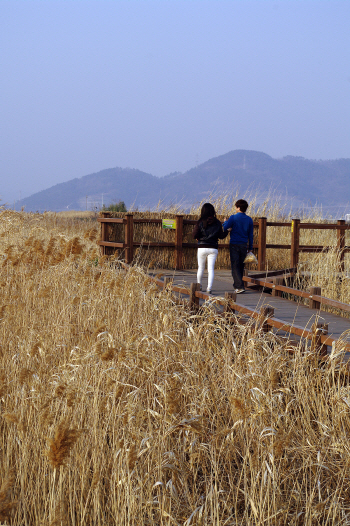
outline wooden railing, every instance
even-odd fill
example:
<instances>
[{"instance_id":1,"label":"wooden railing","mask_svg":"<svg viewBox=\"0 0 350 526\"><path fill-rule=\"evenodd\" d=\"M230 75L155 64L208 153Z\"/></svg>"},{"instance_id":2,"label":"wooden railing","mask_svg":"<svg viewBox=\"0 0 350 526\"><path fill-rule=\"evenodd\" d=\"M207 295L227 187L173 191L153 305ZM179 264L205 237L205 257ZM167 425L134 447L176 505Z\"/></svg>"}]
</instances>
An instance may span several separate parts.
<instances>
[{"instance_id":1,"label":"wooden railing","mask_svg":"<svg viewBox=\"0 0 350 526\"><path fill-rule=\"evenodd\" d=\"M312 245L300 245L300 233L301 229L328 230L337 230L337 243L336 247L339 252L339 270L344 272L344 257L346 252L350 252L350 246L345 245L345 232L350 229L350 225L339 219L336 224L314 223L301 223L299 219L294 219L290 222L270 222L263 216L254 222L254 227L258 229L258 242L254 244L252 248L257 249L258 270L266 270L266 249L273 249L291 250L290 267L296 267L299 261L299 254L303 252L315 253L329 250L330 246ZM132 213L126 214L124 218L111 218L107 212L97 219L101 224L101 239L98 243L101 247L102 253L105 254L107 247L125 250L125 260L129 265L133 260L135 247L164 247L173 248L175 252L175 268L179 270L183 269L183 251L187 248L197 248L197 243L183 242L183 226L188 225L195 225L197 220L184 219L183 215L176 215L175 242L150 242L146 241L138 242L134 240L133 230L134 224L152 224L162 226L162 219L142 218L134 218ZM267 227L289 227L291 233L290 244L267 243ZM108 240L108 229L114 224L124 224L124 241L114 242ZM219 243L219 250L229 248L229 243Z\"/></svg>"},{"instance_id":2,"label":"wooden railing","mask_svg":"<svg viewBox=\"0 0 350 526\"><path fill-rule=\"evenodd\" d=\"M327 356L327 346L334 346L339 340L328 335L328 324L317 322L317 317L310 330L295 324L289 324L275 316L274 308L267 306L262 306L258 312L236 302L236 293L225 292L225 298L215 297L215 305L223 307L222 312L217 314L229 317L238 314L251 319L266 333L273 328L284 333L291 334L311 341L311 349L319 354L320 358L323 359ZM251 277L244 277L245 281L254 282L264 287L271 288L279 293L284 292L309 299L309 308L314 310L319 311L321 304L333 306L344 311L350 312L350 306L346 304L323 297L315 292L320 292L320 289L309 293L281 285L277 285L265 280L258 280ZM169 287L171 291L183 296L188 296L188 304L191 309L198 310L200 299L205 300L213 299L213 297L206 293L199 290L199 284L193 282L189 288L173 285L171 278L166 278L162 280L155 277L150 277L159 288ZM350 351L350 343L345 341L340 344L344 351ZM247 321L236 317L231 320L238 323L246 323ZM293 352L293 342L292 340L290 352Z\"/></svg>"},{"instance_id":3,"label":"wooden railing","mask_svg":"<svg viewBox=\"0 0 350 526\"><path fill-rule=\"evenodd\" d=\"M332 307L344 312L350 312L350 305L339 301L324 297L321 294L321 287L311 287L309 292L297 289L283 285L284 279L282 275L273 277L271 279L260 279L255 276L244 276L243 279L248 285L255 285L267 289L271 289L272 296L280 296L284 293L305 299L307 299L309 304L309 308L320 310L321 305ZM281 275L285 271L280 271Z\"/></svg>"}]
</instances>

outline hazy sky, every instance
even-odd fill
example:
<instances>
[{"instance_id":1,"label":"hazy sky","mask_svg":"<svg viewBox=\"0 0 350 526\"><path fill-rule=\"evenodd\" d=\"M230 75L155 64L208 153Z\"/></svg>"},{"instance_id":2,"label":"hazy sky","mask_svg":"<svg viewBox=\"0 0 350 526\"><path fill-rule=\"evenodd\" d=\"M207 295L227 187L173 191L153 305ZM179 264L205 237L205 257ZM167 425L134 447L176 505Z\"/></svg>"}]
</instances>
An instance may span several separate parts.
<instances>
[{"instance_id":1,"label":"hazy sky","mask_svg":"<svg viewBox=\"0 0 350 526\"><path fill-rule=\"evenodd\" d=\"M115 166L136 168L160 176L175 171L184 171L211 158L235 149L248 149L262 151L274 157L297 155L315 159L350 157L350 1L324 0L112 0L0 0L0 199L13 201L63 181Z\"/></svg>"}]
</instances>

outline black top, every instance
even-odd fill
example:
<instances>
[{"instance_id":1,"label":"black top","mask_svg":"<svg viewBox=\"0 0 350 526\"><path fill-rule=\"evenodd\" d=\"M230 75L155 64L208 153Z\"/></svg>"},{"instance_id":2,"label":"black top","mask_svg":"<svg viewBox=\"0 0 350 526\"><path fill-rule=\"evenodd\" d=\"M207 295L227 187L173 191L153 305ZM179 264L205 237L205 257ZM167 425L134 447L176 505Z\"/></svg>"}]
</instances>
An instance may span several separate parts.
<instances>
[{"instance_id":1,"label":"black top","mask_svg":"<svg viewBox=\"0 0 350 526\"><path fill-rule=\"evenodd\" d=\"M221 222L217 218L209 217L206 222L206 226L204 226L205 222L199 220L195 226L192 234L194 238L198 240L198 248L218 248L218 239L223 239L227 236L228 232L223 231Z\"/></svg>"}]
</instances>

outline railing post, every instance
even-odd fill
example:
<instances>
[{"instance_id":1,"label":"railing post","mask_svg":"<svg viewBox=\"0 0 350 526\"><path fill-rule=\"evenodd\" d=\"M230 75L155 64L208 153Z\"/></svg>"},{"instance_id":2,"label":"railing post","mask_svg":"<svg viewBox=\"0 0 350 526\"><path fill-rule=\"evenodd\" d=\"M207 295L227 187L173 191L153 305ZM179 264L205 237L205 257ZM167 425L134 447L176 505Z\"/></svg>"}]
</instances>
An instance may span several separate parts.
<instances>
[{"instance_id":1,"label":"railing post","mask_svg":"<svg viewBox=\"0 0 350 526\"><path fill-rule=\"evenodd\" d=\"M297 267L299 259L299 247L300 225L300 219L292 219L291 230L291 263L290 265L293 269L293 267Z\"/></svg>"},{"instance_id":2,"label":"railing post","mask_svg":"<svg viewBox=\"0 0 350 526\"><path fill-rule=\"evenodd\" d=\"M183 241L183 216L181 215L176 215L176 228L175 251L175 269L180 270L182 270L183 266L183 249L182 245Z\"/></svg>"},{"instance_id":3,"label":"railing post","mask_svg":"<svg viewBox=\"0 0 350 526\"><path fill-rule=\"evenodd\" d=\"M266 333L270 331L270 327L267 322L266 324L266 319L274 316L274 308L273 308L269 306L262 306L260 309L260 319L259 324L263 332Z\"/></svg>"},{"instance_id":4,"label":"railing post","mask_svg":"<svg viewBox=\"0 0 350 526\"><path fill-rule=\"evenodd\" d=\"M338 227L337 232L337 248L339 252L339 270L340 272L344 272L345 268L345 251L344 253L345 245L345 230ZM340 226L345 225L345 220L338 220L336 225Z\"/></svg>"},{"instance_id":5,"label":"railing post","mask_svg":"<svg viewBox=\"0 0 350 526\"><path fill-rule=\"evenodd\" d=\"M125 259L127 264L131 264L133 260L133 214L129 213L127 215L126 213L125 235L126 252L126 256Z\"/></svg>"},{"instance_id":6,"label":"railing post","mask_svg":"<svg viewBox=\"0 0 350 526\"><path fill-rule=\"evenodd\" d=\"M321 302L317 300L314 300L313 297L315 295L321 296L321 287L310 287L310 293L309 304L309 308L312 309L320 310L321 306Z\"/></svg>"},{"instance_id":7,"label":"railing post","mask_svg":"<svg viewBox=\"0 0 350 526\"><path fill-rule=\"evenodd\" d=\"M227 300L227 301L224 307L223 312L227 314L228 313L235 314L235 310L233 306L232 308L232 303L236 303L236 293L234 292L225 292L225 300Z\"/></svg>"},{"instance_id":8,"label":"railing post","mask_svg":"<svg viewBox=\"0 0 350 526\"><path fill-rule=\"evenodd\" d=\"M108 241L107 237L108 231L108 224L102 222L101 225L101 242ZM102 245L101 244L100 250L101 248L101 254L103 257L106 253L106 247ZM109 216L109 214L104 212L102 214L102 218L110 217Z\"/></svg>"},{"instance_id":9,"label":"railing post","mask_svg":"<svg viewBox=\"0 0 350 526\"><path fill-rule=\"evenodd\" d=\"M267 220L266 217L262 217L258 219L259 226L258 237L258 270L262 271L267 269L266 268L266 224Z\"/></svg>"},{"instance_id":10,"label":"railing post","mask_svg":"<svg viewBox=\"0 0 350 526\"><path fill-rule=\"evenodd\" d=\"M320 358L324 358L327 354L327 345L321 343L321 335L328 335L328 324L321 323L319 322L315 322L312 327L312 332L313 334L311 342L311 352L318 354Z\"/></svg>"},{"instance_id":11,"label":"railing post","mask_svg":"<svg viewBox=\"0 0 350 526\"><path fill-rule=\"evenodd\" d=\"M190 308L198 307L199 305L199 299L200 298L196 297L195 292L199 290L200 288L200 284L198 283L191 283L190 287L190 291L189 304Z\"/></svg>"},{"instance_id":12,"label":"railing post","mask_svg":"<svg viewBox=\"0 0 350 526\"><path fill-rule=\"evenodd\" d=\"M283 285L284 281L284 278L280 277L274 277L272 281L275 287L279 285ZM282 296L282 292L277 290L274 287L272 290L272 296L277 297L278 297Z\"/></svg>"}]
</instances>

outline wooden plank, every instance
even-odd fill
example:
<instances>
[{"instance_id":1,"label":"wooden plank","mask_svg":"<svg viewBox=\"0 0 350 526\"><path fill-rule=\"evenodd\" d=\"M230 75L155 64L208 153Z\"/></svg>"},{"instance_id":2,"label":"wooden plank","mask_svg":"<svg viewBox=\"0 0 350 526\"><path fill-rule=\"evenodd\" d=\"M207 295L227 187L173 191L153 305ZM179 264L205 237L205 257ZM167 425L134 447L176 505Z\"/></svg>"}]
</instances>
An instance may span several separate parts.
<instances>
[{"instance_id":1,"label":"wooden plank","mask_svg":"<svg viewBox=\"0 0 350 526\"><path fill-rule=\"evenodd\" d=\"M339 301L324 297L315 294L314 296L314 300L319 301L321 304L326 305L348 312L350 312L350 305Z\"/></svg>"},{"instance_id":2,"label":"wooden plank","mask_svg":"<svg viewBox=\"0 0 350 526\"><path fill-rule=\"evenodd\" d=\"M125 234L126 254L126 262L127 264L131 264L133 260L133 214L126 214L126 217L127 221L125 227Z\"/></svg>"},{"instance_id":3,"label":"wooden plank","mask_svg":"<svg viewBox=\"0 0 350 526\"><path fill-rule=\"evenodd\" d=\"M272 289L274 288L279 291L305 298L309 298L309 293L304 291L301 291L297 289L293 289L293 288L281 285L277 285L274 287L273 283L269 282L270 281L256 279L251 276L247 277L243 277L243 280L246 281L251 282L260 286Z\"/></svg>"},{"instance_id":4,"label":"wooden plank","mask_svg":"<svg viewBox=\"0 0 350 526\"><path fill-rule=\"evenodd\" d=\"M140 218L134 218L134 223L143 224L162 224L162 219Z\"/></svg>"},{"instance_id":5,"label":"wooden plank","mask_svg":"<svg viewBox=\"0 0 350 526\"><path fill-rule=\"evenodd\" d=\"M176 246L174 242L146 242L148 241L136 242L134 240L133 244L135 248L135 246L137 247L142 246L146 248L151 247L155 247L160 248L164 247L166 248L168 247L173 248Z\"/></svg>"},{"instance_id":6,"label":"wooden plank","mask_svg":"<svg viewBox=\"0 0 350 526\"><path fill-rule=\"evenodd\" d=\"M295 268L286 268L288 269L284 269L272 271L259 272L255 272L250 275L252 278L257 279L261 278L285 275L294 273L298 270Z\"/></svg>"},{"instance_id":7,"label":"wooden plank","mask_svg":"<svg viewBox=\"0 0 350 526\"><path fill-rule=\"evenodd\" d=\"M287 324L281 320L274 318L267 319L267 323L272 326L285 332L289 332L292 334L311 340L313 336L313 333L300 326L295 325L291 326ZM332 346L333 343L338 341L338 339L333 338L323 333L320 337L320 343L325 345ZM350 343L343 342L343 349L350 351Z\"/></svg>"},{"instance_id":8,"label":"wooden plank","mask_svg":"<svg viewBox=\"0 0 350 526\"><path fill-rule=\"evenodd\" d=\"M326 305L348 312L350 312L350 305L328 298L322 297L319 293L315 292L314 293L303 291L289 287L277 284L275 285L267 280L263 280L257 279L252 276L247 277L243 277L244 282L249 282L266 288L275 289L276 291L285 292L289 294L305 298L310 300L310 295L317 302Z\"/></svg>"},{"instance_id":9,"label":"wooden plank","mask_svg":"<svg viewBox=\"0 0 350 526\"><path fill-rule=\"evenodd\" d=\"M260 217L259 220L258 243L258 270L265 270L266 268L266 217Z\"/></svg>"},{"instance_id":10,"label":"wooden plank","mask_svg":"<svg viewBox=\"0 0 350 526\"><path fill-rule=\"evenodd\" d=\"M315 230L335 230L337 229L337 225L335 224L331 224L313 223L300 223L300 228L310 230L314 229Z\"/></svg>"},{"instance_id":11,"label":"wooden plank","mask_svg":"<svg viewBox=\"0 0 350 526\"><path fill-rule=\"evenodd\" d=\"M104 241L97 241L97 244L101 246L111 247L120 248L125 248L126 246L126 244L124 243L110 242Z\"/></svg>"},{"instance_id":12,"label":"wooden plank","mask_svg":"<svg viewBox=\"0 0 350 526\"><path fill-rule=\"evenodd\" d=\"M211 296L207 292L201 291L198 289L195 294L197 299L204 299L202 300L207 301Z\"/></svg>"},{"instance_id":13,"label":"wooden plank","mask_svg":"<svg viewBox=\"0 0 350 526\"><path fill-rule=\"evenodd\" d=\"M225 313L229 313L234 314L235 311L234 306L235 302L236 304L236 296L237 296L235 292L225 292L225 298L226 302L224 306L223 311Z\"/></svg>"},{"instance_id":14,"label":"wooden plank","mask_svg":"<svg viewBox=\"0 0 350 526\"><path fill-rule=\"evenodd\" d=\"M315 245L303 245L299 246L299 252L311 253L316 252L325 252L329 251L332 247L327 246Z\"/></svg>"},{"instance_id":15,"label":"wooden plank","mask_svg":"<svg viewBox=\"0 0 350 526\"><path fill-rule=\"evenodd\" d=\"M321 301L314 297L316 296L321 297L321 287L310 287L309 304L309 308L311 309L315 309L320 310L321 306Z\"/></svg>"},{"instance_id":16,"label":"wooden plank","mask_svg":"<svg viewBox=\"0 0 350 526\"><path fill-rule=\"evenodd\" d=\"M341 227L345 225L345 220L338 220L337 223L337 248L339 252L339 270L340 272L344 272L345 268L345 255L344 251L345 245L345 231Z\"/></svg>"},{"instance_id":17,"label":"wooden plank","mask_svg":"<svg viewBox=\"0 0 350 526\"><path fill-rule=\"evenodd\" d=\"M271 222L267 221L266 225L268 226L285 227L291 227L291 222Z\"/></svg>"},{"instance_id":18,"label":"wooden plank","mask_svg":"<svg viewBox=\"0 0 350 526\"><path fill-rule=\"evenodd\" d=\"M273 284L274 286L272 290L272 295L273 297L277 297L281 296L281 292L278 288L279 286L283 286L284 280L284 278L279 276L273 278Z\"/></svg>"},{"instance_id":19,"label":"wooden plank","mask_svg":"<svg viewBox=\"0 0 350 526\"><path fill-rule=\"evenodd\" d=\"M296 219L298 218L292 220L291 231L291 261L290 266L293 267L297 267L299 259L299 241L300 223L300 219Z\"/></svg>"},{"instance_id":20,"label":"wooden plank","mask_svg":"<svg viewBox=\"0 0 350 526\"><path fill-rule=\"evenodd\" d=\"M176 292L182 294L187 295L190 293L189 292L188 288L180 287L173 284L173 279L169 277L164 278L164 280L160 280L160 279L155 277L151 277L155 284L161 288L164 288L171 283L172 283L170 287L173 292Z\"/></svg>"},{"instance_id":21,"label":"wooden plank","mask_svg":"<svg viewBox=\"0 0 350 526\"><path fill-rule=\"evenodd\" d=\"M313 336L311 340L311 352L318 354L320 358L325 358L327 355L327 345L321 343L321 335L325 335L328 334L328 325L321 322L315 322L312 327Z\"/></svg>"},{"instance_id":22,"label":"wooden plank","mask_svg":"<svg viewBox=\"0 0 350 526\"><path fill-rule=\"evenodd\" d=\"M102 242L106 242L107 240L108 231L108 227L106 223L104 222L102 223L101 224L101 240ZM102 257L106 253L104 244L100 244L101 249L101 253ZM105 219L107 216L106 212L102 214L102 219Z\"/></svg>"},{"instance_id":23,"label":"wooden plank","mask_svg":"<svg viewBox=\"0 0 350 526\"><path fill-rule=\"evenodd\" d=\"M124 218L112 218L105 216L107 217L102 216L104 217L99 217L98 216L97 221L103 224L106 223L111 223L124 224L126 223L126 219Z\"/></svg>"},{"instance_id":24,"label":"wooden plank","mask_svg":"<svg viewBox=\"0 0 350 526\"><path fill-rule=\"evenodd\" d=\"M155 277L151 277L151 281L152 279L156 285L161 288L164 288L165 284L165 282Z\"/></svg>"},{"instance_id":25,"label":"wooden plank","mask_svg":"<svg viewBox=\"0 0 350 526\"><path fill-rule=\"evenodd\" d=\"M200 288L200 284L198 283L191 283L190 287L190 291L189 304L190 308L198 307L199 305L199 298L196 293Z\"/></svg>"},{"instance_id":26,"label":"wooden plank","mask_svg":"<svg viewBox=\"0 0 350 526\"><path fill-rule=\"evenodd\" d=\"M273 249L291 249L291 245L279 244L274 244L268 243L267 245L266 243L266 248Z\"/></svg>"},{"instance_id":27,"label":"wooden plank","mask_svg":"<svg viewBox=\"0 0 350 526\"><path fill-rule=\"evenodd\" d=\"M176 215L176 220L175 249L175 268L180 271L183 267L182 268L183 250L183 215Z\"/></svg>"},{"instance_id":28,"label":"wooden plank","mask_svg":"<svg viewBox=\"0 0 350 526\"><path fill-rule=\"evenodd\" d=\"M189 292L188 288L181 287L176 285L172 285L172 290L175 292L182 294L188 295L189 293Z\"/></svg>"}]
</instances>

